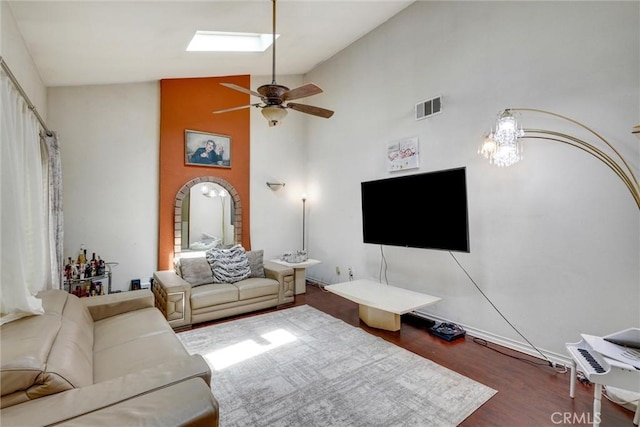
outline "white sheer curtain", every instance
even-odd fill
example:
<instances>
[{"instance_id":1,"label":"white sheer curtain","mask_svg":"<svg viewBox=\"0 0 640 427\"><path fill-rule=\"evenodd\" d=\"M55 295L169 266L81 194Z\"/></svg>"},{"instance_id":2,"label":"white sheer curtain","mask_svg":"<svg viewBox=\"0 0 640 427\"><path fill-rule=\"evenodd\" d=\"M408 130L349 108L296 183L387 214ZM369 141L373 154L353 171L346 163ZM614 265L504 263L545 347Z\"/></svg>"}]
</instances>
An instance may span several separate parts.
<instances>
[{"instance_id":1,"label":"white sheer curtain","mask_svg":"<svg viewBox=\"0 0 640 427\"><path fill-rule=\"evenodd\" d=\"M42 167L46 172L44 179L44 186L47 217L48 222L47 227L48 249L50 261L49 277L50 283L50 288L60 289L63 279L64 265L63 244L64 240L63 231L63 209L61 161L57 134L46 135L43 131L40 136L41 146L43 153L43 160Z\"/></svg>"},{"instance_id":2,"label":"white sheer curtain","mask_svg":"<svg viewBox=\"0 0 640 427\"><path fill-rule=\"evenodd\" d=\"M55 203L61 210L61 202L51 202L48 190L53 181L48 173L52 151L57 157L57 143L46 138L41 142L39 134L39 122L4 70L0 70L0 177L1 201L0 256L1 260L0 281L0 324L26 316L43 313L41 301L34 296L41 290L60 287L59 262L51 250L63 241L56 242L56 235L49 230L58 221L50 218L50 210ZM59 164L59 156L51 161Z\"/></svg>"}]
</instances>

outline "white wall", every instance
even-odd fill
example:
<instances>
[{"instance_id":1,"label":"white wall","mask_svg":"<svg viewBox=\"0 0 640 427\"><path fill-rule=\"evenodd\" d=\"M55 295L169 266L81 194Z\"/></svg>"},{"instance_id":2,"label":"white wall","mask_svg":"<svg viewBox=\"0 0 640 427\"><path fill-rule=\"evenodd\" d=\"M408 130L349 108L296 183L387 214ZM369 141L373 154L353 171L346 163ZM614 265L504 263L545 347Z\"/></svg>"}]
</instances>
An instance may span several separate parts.
<instances>
[{"instance_id":1,"label":"white wall","mask_svg":"<svg viewBox=\"0 0 640 427\"><path fill-rule=\"evenodd\" d=\"M356 278L379 278L381 260L380 247L362 243L359 182L394 175L385 172L385 145L398 138L419 136L421 167L407 174L463 166L467 167L471 252L453 254L508 320L537 347L565 356L564 343L579 340L579 333L604 334L640 324L640 261L638 209L621 181L604 165L576 149L553 142L526 142L524 161L508 169L494 168L476 153L482 134L490 129L498 111L508 107L534 107L565 114L596 129L623 152L638 175L639 143L630 132L640 118L639 3L627 2L417 2L304 77L324 87L322 105L337 111L329 122L308 121L307 184L318 197L310 216L310 252L324 262L309 274L327 283L348 280L335 274L335 266L352 267ZM443 301L424 310L437 318L454 321L498 340L524 342L481 295L448 252L384 246L388 283L442 297ZM413 108L416 102L443 94L443 114L420 121L413 119ZM570 125L527 114L525 126L551 128L593 140Z\"/></svg>"},{"instance_id":2,"label":"white wall","mask_svg":"<svg viewBox=\"0 0 640 427\"><path fill-rule=\"evenodd\" d=\"M8 3L4 1L0 1L0 55L6 62L40 115L46 121L47 114L46 105L46 88L30 55L15 22Z\"/></svg>"},{"instance_id":3,"label":"white wall","mask_svg":"<svg viewBox=\"0 0 640 427\"><path fill-rule=\"evenodd\" d=\"M62 158L65 235L64 242L64 257L76 257L80 244L84 244L90 254L94 251L107 261L120 263L113 268L112 289L128 290L130 280L136 278L148 281L157 266L158 202L159 86L157 82L125 85L61 88L46 88L18 30L7 2L0 2L1 20L0 43L2 56L50 129L58 133Z\"/></svg>"},{"instance_id":4,"label":"white wall","mask_svg":"<svg viewBox=\"0 0 640 427\"><path fill-rule=\"evenodd\" d=\"M63 161L65 228L65 256L75 256L81 243L108 260L120 263L113 270L113 289L127 290L130 280L136 278L147 280L157 268L158 200L159 87L156 82L116 85L49 88L50 126L59 132ZM251 111L251 195L251 228L252 248L265 250L265 259L278 258L284 251L301 248L301 202L299 196L304 190L303 176L306 147L304 139L304 118L294 111L286 119L286 125L270 128L258 109ZM100 187L103 203L87 203L85 192L93 181ZM301 76L283 76L281 82L292 88L302 84ZM272 192L265 183L275 180L288 183L282 191ZM254 88L271 80L266 77L254 77L251 82ZM103 224L94 229L95 221Z\"/></svg>"},{"instance_id":5,"label":"white wall","mask_svg":"<svg viewBox=\"0 0 640 427\"><path fill-rule=\"evenodd\" d=\"M307 119L305 114L290 110L280 126L270 127L260 110L253 108L251 112L251 175L250 179L251 203L251 244L253 249L265 249L264 259L279 258L283 252L302 249L302 193L310 193L305 181L307 148L305 129L306 120L326 120L314 117ZM293 89L305 83L300 76L289 76L277 76L278 83ZM252 76L251 86L254 90L261 85L271 83L271 76ZM319 102L321 95L299 100L298 102L321 106ZM277 191L272 191L265 182L285 182L285 187Z\"/></svg>"},{"instance_id":6,"label":"white wall","mask_svg":"<svg viewBox=\"0 0 640 427\"><path fill-rule=\"evenodd\" d=\"M112 270L112 290L128 290L132 279L148 281L157 268L159 173L159 112L160 98L158 81L134 84L48 88L50 126L59 133L62 161L64 202L64 224L65 230L64 247L65 257L77 255L80 245L84 244L90 254L94 251L106 261L119 263Z\"/></svg>"},{"instance_id":7,"label":"white wall","mask_svg":"<svg viewBox=\"0 0 640 427\"><path fill-rule=\"evenodd\" d=\"M157 268L158 226L159 89L158 82L115 85L49 88L50 127L59 132L63 164L65 228L65 256L76 256L81 243L107 260L120 263L113 270L112 289L127 290L131 279L140 278L145 282ZM304 190L303 176L306 147L304 136L304 119L300 113L292 112L286 119L286 125L270 128L258 109L251 109L251 228L252 248L265 250L265 259L278 258L284 251L301 248L301 201L299 197ZM302 84L301 76L282 76L282 83L292 88ZM283 181L287 184L283 190L275 193L266 186L266 181ZM271 80L266 77L254 77L251 82L254 88ZM100 192L97 203L88 192L92 185Z\"/></svg>"},{"instance_id":8,"label":"white wall","mask_svg":"<svg viewBox=\"0 0 640 427\"><path fill-rule=\"evenodd\" d=\"M640 324L640 260L638 211L621 182L601 164L577 150L548 142L528 142L525 161L509 169L492 168L476 152L481 135L491 127L496 113L506 107L536 107L562 113L592 126L619 148L638 172L640 157L637 140L629 133L640 117L639 3L633 2L417 2L306 76L279 76L278 82L292 88L311 80L326 91L304 102L337 111L328 121L291 111L282 126L270 128L257 109L251 109L251 247L264 250L267 259L301 246L302 192L307 192L308 248L311 256L324 262L309 270L309 275L328 283L347 280L335 275L335 266L352 267L357 278L378 278L381 248L362 243L359 182L387 176L383 155L388 141L413 135L420 137L421 171L467 166L472 252L453 254L510 321L536 346L563 355L565 342L578 340L580 333L602 334ZM157 82L123 85L49 88L48 111L49 126L60 133L65 191L65 253L73 256L81 243L120 266L114 268L114 289L126 289L133 278L147 279L157 266L159 99ZM443 297L442 302L429 308L432 316L451 320L500 340L523 341L482 297L447 252L384 247L389 283ZM418 122L413 120L414 103L441 93L444 97L444 114ZM2 50L14 71L29 56L24 52L6 56L6 7L2 2ZM575 127L529 115L527 124L575 133ZM275 193L264 184L271 179L287 183L284 189ZM271 80L266 76L252 78L252 89ZM31 72L19 73L25 87L31 79Z\"/></svg>"}]
</instances>

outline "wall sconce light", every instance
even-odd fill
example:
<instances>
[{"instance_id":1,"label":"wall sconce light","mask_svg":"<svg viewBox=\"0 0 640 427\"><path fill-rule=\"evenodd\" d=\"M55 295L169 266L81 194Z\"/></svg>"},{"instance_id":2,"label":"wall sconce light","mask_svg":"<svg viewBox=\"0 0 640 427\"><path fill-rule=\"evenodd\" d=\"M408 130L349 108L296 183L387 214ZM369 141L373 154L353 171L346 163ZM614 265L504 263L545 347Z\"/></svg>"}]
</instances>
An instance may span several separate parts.
<instances>
[{"instance_id":1,"label":"wall sconce light","mask_svg":"<svg viewBox=\"0 0 640 427\"><path fill-rule=\"evenodd\" d=\"M277 182L266 182L266 184L270 189L274 191L278 191L286 185L285 183Z\"/></svg>"},{"instance_id":2,"label":"wall sconce light","mask_svg":"<svg viewBox=\"0 0 640 427\"><path fill-rule=\"evenodd\" d=\"M555 113L543 110L526 108L513 108L504 110L498 114L494 131L486 133L477 152L488 159L490 163L502 167L509 167L522 159L522 139L540 139L562 143L575 147L591 155L606 165L620 178L632 195L640 210L640 186L637 178L629 165L615 147L600 135L583 124L572 119ZM553 116L575 124L587 131L595 138L595 142L588 142L567 134L551 130L522 128L515 113L520 111L538 113ZM640 138L640 127L636 126L632 132Z\"/></svg>"}]
</instances>

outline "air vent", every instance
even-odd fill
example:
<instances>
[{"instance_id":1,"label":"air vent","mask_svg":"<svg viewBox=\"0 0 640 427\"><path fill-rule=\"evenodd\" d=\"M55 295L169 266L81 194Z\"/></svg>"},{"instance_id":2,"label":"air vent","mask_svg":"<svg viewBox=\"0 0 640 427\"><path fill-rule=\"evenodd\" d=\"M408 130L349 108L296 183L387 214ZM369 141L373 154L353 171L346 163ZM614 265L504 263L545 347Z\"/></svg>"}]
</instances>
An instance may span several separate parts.
<instances>
[{"instance_id":1,"label":"air vent","mask_svg":"<svg viewBox=\"0 0 640 427\"><path fill-rule=\"evenodd\" d=\"M420 120L440 113L442 112L442 96L438 96L438 97L423 101L422 101L415 105L416 120Z\"/></svg>"}]
</instances>

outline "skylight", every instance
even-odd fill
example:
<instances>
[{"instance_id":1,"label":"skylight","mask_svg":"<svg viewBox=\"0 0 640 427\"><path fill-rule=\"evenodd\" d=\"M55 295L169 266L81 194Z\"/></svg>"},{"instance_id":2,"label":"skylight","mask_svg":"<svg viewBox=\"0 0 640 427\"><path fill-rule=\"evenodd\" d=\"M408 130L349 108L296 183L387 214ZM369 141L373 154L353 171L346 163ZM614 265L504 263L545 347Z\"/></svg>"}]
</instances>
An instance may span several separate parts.
<instances>
[{"instance_id":1,"label":"skylight","mask_svg":"<svg viewBox=\"0 0 640 427\"><path fill-rule=\"evenodd\" d=\"M229 52L263 52L272 44L273 34L238 33L230 32L204 31L198 30L187 47L186 51L206 51ZM280 35L276 34L276 38Z\"/></svg>"}]
</instances>

